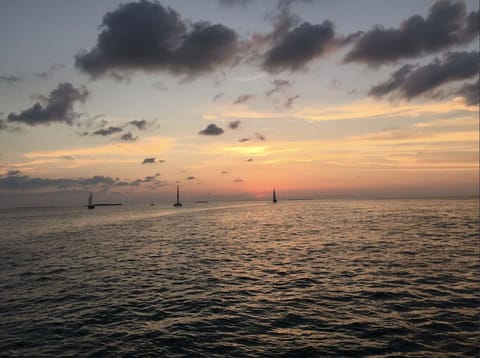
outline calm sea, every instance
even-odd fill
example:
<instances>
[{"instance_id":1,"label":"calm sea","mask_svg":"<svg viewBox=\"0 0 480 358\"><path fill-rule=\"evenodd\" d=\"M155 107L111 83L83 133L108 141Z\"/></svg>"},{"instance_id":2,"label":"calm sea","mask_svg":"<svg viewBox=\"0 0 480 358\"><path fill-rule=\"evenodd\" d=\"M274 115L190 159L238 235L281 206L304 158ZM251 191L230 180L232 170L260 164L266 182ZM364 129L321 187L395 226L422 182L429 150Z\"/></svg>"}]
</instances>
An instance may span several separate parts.
<instances>
[{"instance_id":1,"label":"calm sea","mask_svg":"<svg viewBox=\"0 0 480 358\"><path fill-rule=\"evenodd\" d=\"M124 206L120 207L29 209L0 210L0 355L9 356L204 356L385 356L478 356L480 343L480 280L479 204L477 200L431 200L328 201L282 201L275 205L269 203L191 204L179 209L168 206Z\"/></svg>"}]
</instances>

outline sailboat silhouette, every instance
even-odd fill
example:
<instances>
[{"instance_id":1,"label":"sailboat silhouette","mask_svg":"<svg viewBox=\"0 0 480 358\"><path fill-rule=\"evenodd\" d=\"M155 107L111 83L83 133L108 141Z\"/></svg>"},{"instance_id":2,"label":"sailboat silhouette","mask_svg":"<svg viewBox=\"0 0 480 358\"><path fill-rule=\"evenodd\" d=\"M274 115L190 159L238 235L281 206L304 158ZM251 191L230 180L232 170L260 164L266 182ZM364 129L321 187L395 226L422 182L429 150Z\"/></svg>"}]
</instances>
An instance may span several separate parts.
<instances>
[{"instance_id":1,"label":"sailboat silhouette","mask_svg":"<svg viewBox=\"0 0 480 358\"><path fill-rule=\"evenodd\" d=\"M276 192L274 187L273 192L273 201L272 199L273 203L277 203Z\"/></svg>"},{"instance_id":2,"label":"sailboat silhouette","mask_svg":"<svg viewBox=\"0 0 480 358\"><path fill-rule=\"evenodd\" d=\"M88 206L87 204L88 209L93 209L96 207L93 204L93 195L91 192L89 195L88 202Z\"/></svg>"},{"instance_id":3,"label":"sailboat silhouette","mask_svg":"<svg viewBox=\"0 0 480 358\"><path fill-rule=\"evenodd\" d=\"M174 203L174 207L182 207L182 204L179 199L179 185L177 185L177 200L175 204Z\"/></svg>"}]
</instances>

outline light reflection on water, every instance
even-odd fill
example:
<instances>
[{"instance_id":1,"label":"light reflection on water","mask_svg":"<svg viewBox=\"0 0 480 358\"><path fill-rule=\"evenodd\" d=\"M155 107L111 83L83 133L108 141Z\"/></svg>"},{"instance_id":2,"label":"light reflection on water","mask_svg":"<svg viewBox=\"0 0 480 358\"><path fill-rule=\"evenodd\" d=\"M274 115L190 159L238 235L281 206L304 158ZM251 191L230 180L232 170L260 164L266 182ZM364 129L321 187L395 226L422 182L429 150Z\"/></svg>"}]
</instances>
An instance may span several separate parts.
<instances>
[{"instance_id":1,"label":"light reflection on water","mask_svg":"<svg viewBox=\"0 0 480 358\"><path fill-rule=\"evenodd\" d=\"M468 356L478 354L479 233L478 204L477 200L386 200L382 201L310 201L270 203L203 204L177 209L165 206L98 208L90 212L84 208L0 211L0 352L13 356L37 355L130 354L218 356L294 355L298 356L458 354Z\"/></svg>"}]
</instances>

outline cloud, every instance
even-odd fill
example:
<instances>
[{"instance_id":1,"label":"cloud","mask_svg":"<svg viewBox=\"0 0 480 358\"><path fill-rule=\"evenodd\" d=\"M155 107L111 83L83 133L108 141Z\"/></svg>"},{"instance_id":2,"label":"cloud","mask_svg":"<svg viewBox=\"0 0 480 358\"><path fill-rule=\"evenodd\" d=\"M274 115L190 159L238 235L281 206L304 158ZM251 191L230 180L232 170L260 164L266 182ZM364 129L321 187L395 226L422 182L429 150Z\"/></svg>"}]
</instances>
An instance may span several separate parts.
<instances>
[{"instance_id":1,"label":"cloud","mask_svg":"<svg viewBox=\"0 0 480 358\"><path fill-rule=\"evenodd\" d=\"M109 126L108 128L104 129L103 128L95 131L91 134L94 135L107 136L115 133L122 132L123 130L123 129L119 127Z\"/></svg>"},{"instance_id":2,"label":"cloud","mask_svg":"<svg viewBox=\"0 0 480 358\"><path fill-rule=\"evenodd\" d=\"M213 98L213 102L215 102L219 100L223 95L223 93L220 93L216 94Z\"/></svg>"},{"instance_id":3,"label":"cloud","mask_svg":"<svg viewBox=\"0 0 480 358\"><path fill-rule=\"evenodd\" d=\"M219 4L223 6L229 7L234 6L238 6L245 7L253 2L251 1L253 0L218 0Z\"/></svg>"},{"instance_id":4,"label":"cloud","mask_svg":"<svg viewBox=\"0 0 480 358\"><path fill-rule=\"evenodd\" d=\"M243 94L245 95L240 95L236 100L232 102L233 105L240 104L244 103L248 101L254 97L254 95L250 94Z\"/></svg>"},{"instance_id":5,"label":"cloud","mask_svg":"<svg viewBox=\"0 0 480 358\"><path fill-rule=\"evenodd\" d=\"M429 92L449 82L467 79L477 75L479 70L479 52L449 52L443 56L442 60L436 59L430 64L419 67L412 65L405 65L391 75L391 78L385 82L372 87L369 94L376 97L380 97L390 93L395 92L398 96L409 99Z\"/></svg>"},{"instance_id":6,"label":"cloud","mask_svg":"<svg viewBox=\"0 0 480 358\"><path fill-rule=\"evenodd\" d=\"M416 14L403 22L399 28L386 29L378 25L361 36L352 49L345 57L345 62L363 62L373 66L397 61L403 58L411 58L439 51L454 45L466 44L478 36L479 28L479 12L472 12L467 16L465 2L451 2L447 0L435 1L426 18Z\"/></svg>"},{"instance_id":7,"label":"cloud","mask_svg":"<svg viewBox=\"0 0 480 358\"><path fill-rule=\"evenodd\" d=\"M193 180L196 178L193 176L190 176L186 177L186 180Z\"/></svg>"},{"instance_id":8,"label":"cloud","mask_svg":"<svg viewBox=\"0 0 480 358\"><path fill-rule=\"evenodd\" d=\"M226 171L222 171L221 174L224 174L222 175L227 174L230 172Z\"/></svg>"},{"instance_id":9,"label":"cloud","mask_svg":"<svg viewBox=\"0 0 480 358\"><path fill-rule=\"evenodd\" d=\"M253 135L255 135L255 138L261 141L265 141L266 139L266 137L262 134L257 132Z\"/></svg>"},{"instance_id":10,"label":"cloud","mask_svg":"<svg viewBox=\"0 0 480 358\"><path fill-rule=\"evenodd\" d=\"M52 90L48 96L42 96L40 100L44 103L37 102L31 107L22 111L19 114L13 113L8 114L8 122L18 122L33 126L40 124L48 124L54 122L62 122L71 125L74 119L79 116L73 112L73 107L76 102L84 103L88 97L89 93L85 87L76 88L70 83L60 83L56 89Z\"/></svg>"},{"instance_id":11,"label":"cloud","mask_svg":"<svg viewBox=\"0 0 480 358\"><path fill-rule=\"evenodd\" d=\"M263 69L270 73L274 73L286 70L294 71L304 69L307 63L317 57L324 55L327 50L334 45L334 33L333 24L328 20L319 25L315 25L305 22L297 26L277 40L272 47L266 52L262 65Z\"/></svg>"},{"instance_id":12,"label":"cloud","mask_svg":"<svg viewBox=\"0 0 480 358\"><path fill-rule=\"evenodd\" d=\"M140 130L146 130L147 128L147 121L145 120L133 120L129 122L125 125L130 125L135 127Z\"/></svg>"},{"instance_id":13,"label":"cloud","mask_svg":"<svg viewBox=\"0 0 480 358\"><path fill-rule=\"evenodd\" d=\"M476 79L478 80L476 82L464 84L458 91L457 94L465 98L467 105L471 106L475 106L480 104L480 79Z\"/></svg>"},{"instance_id":14,"label":"cloud","mask_svg":"<svg viewBox=\"0 0 480 358\"><path fill-rule=\"evenodd\" d=\"M1 131L8 128L8 127L5 123L4 121L0 120L0 131Z\"/></svg>"},{"instance_id":15,"label":"cloud","mask_svg":"<svg viewBox=\"0 0 480 358\"><path fill-rule=\"evenodd\" d=\"M142 163L143 164L152 164L156 163L156 158L152 157L148 157L150 158L145 158Z\"/></svg>"},{"instance_id":16,"label":"cloud","mask_svg":"<svg viewBox=\"0 0 480 358\"><path fill-rule=\"evenodd\" d=\"M238 183L243 182L243 179L239 178L237 178L233 180L233 182L237 182Z\"/></svg>"},{"instance_id":17,"label":"cloud","mask_svg":"<svg viewBox=\"0 0 480 358\"><path fill-rule=\"evenodd\" d=\"M6 174L6 176L17 176L21 174L22 173L18 170L10 170L12 171L8 171Z\"/></svg>"},{"instance_id":18,"label":"cloud","mask_svg":"<svg viewBox=\"0 0 480 358\"><path fill-rule=\"evenodd\" d=\"M99 176L95 176L87 178L63 178L55 179L32 177L25 175L21 175L20 171L11 171L4 177L0 177L0 190L32 190L46 188L50 187L59 188L86 187L101 185L111 186L116 182L112 177Z\"/></svg>"},{"instance_id":19,"label":"cloud","mask_svg":"<svg viewBox=\"0 0 480 358\"><path fill-rule=\"evenodd\" d=\"M293 103L296 99L300 98L300 95L296 95L294 96L288 97L285 103L285 107L290 108L292 107Z\"/></svg>"},{"instance_id":20,"label":"cloud","mask_svg":"<svg viewBox=\"0 0 480 358\"><path fill-rule=\"evenodd\" d=\"M251 140L251 138L242 138L238 140L238 141L242 143L242 142L246 142Z\"/></svg>"},{"instance_id":21,"label":"cloud","mask_svg":"<svg viewBox=\"0 0 480 358\"><path fill-rule=\"evenodd\" d=\"M271 81L271 82L274 87L266 92L264 96L269 97L275 93L286 87L287 87L291 86L291 82L288 80L277 80L279 79Z\"/></svg>"},{"instance_id":22,"label":"cloud","mask_svg":"<svg viewBox=\"0 0 480 358\"><path fill-rule=\"evenodd\" d=\"M228 127L231 129L238 129L241 123L241 121L239 120L234 120L229 122Z\"/></svg>"},{"instance_id":23,"label":"cloud","mask_svg":"<svg viewBox=\"0 0 480 358\"><path fill-rule=\"evenodd\" d=\"M67 67L63 64L57 63L53 63L49 68L48 70L40 73L37 73L36 76L42 79L47 79L51 77L54 73L54 72L59 71L57 70Z\"/></svg>"},{"instance_id":24,"label":"cloud","mask_svg":"<svg viewBox=\"0 0 480 358\"><path fill-rule=\"evenodd\" d=\"M221 128L212 123L213 124L210 124L204 129L198 132L199 135L220 135L224 133L224 130Z\"/></svg>"},{"instance_id":25,"label":"cloud","mask_svg":"<svg viewBox=\"0 0 480 358\"><path fill-rule=\"evenodd\" d=\"M248 162L252 162L254 160L251 158L247 159L249 160L245 160Z\"/></svg>"},{"instance_id":26,"label":"cloud","mask_svg":"<svg viewBox=\"0 0 480 358\"><path fill-rule=\"evenodd\" d=\"M116 9L104 15L101 28L102 30L97 39L97 44L89 51L84 51L76 55L75 66L81 71L89 75L93 78L121 71L132 71L139 70L148 72L161 71L167 71L174 74L186 74L188 77L215 70L217 67L231 63L234 59L237 49L237 34L232 29L220 24L211 24L207 22L199 22L193 23L183 20L177 12L156 2L145 1L134 3L129 3L121 5Z\"/></svg>"},{"instance_id":27,"label":"cloud","mask_svg":"<svg viewBox=\"0 0 480 358\"><path fill-rule=\"evenodd\" d=\"M0 82L3 82L9 85L13 85L17 84L17 83L22 81L22 79L16 76L11 75L9 76L0 76Z\"/></svg>"},{"instance_id":28,"label":"cloud","mask_svg":"<svg viewBox=\"0 0 480 358\"><path fill-rule=\"evenodd\" d=\"M123 141L127 141L132 142L137 140L138 138L138 137L133 135L131 132L126 132L128 133L125 133L119 138Z\"/></svg>"}]
</instances>

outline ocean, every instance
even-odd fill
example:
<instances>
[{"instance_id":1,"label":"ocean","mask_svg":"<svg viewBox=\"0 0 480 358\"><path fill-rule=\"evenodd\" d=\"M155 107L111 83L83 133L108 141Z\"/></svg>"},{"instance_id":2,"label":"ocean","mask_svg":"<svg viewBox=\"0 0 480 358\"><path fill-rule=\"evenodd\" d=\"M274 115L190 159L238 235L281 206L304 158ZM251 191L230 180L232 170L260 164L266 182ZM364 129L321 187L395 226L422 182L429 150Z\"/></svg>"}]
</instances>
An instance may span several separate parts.
<instances>
[{"instance_id":1,"label":"ocean","mask_svg":"<svg viewBox=\"0 0 480 358\"><path fill-rule=\"evenodd\" d=\"M170 205L79 208L0 209L0 356L95 356L242 357L289 356L293 357L358 356L478 356L480 344L480 239L479 204L477 199L406 200L328 200L264 202L185 204L183 208L174 208Z\"/></svg>"}]
</instances>

